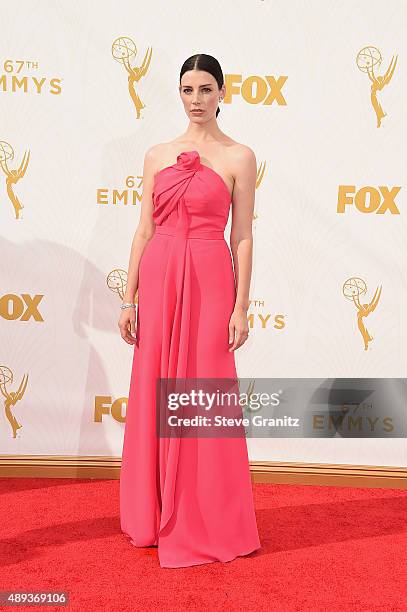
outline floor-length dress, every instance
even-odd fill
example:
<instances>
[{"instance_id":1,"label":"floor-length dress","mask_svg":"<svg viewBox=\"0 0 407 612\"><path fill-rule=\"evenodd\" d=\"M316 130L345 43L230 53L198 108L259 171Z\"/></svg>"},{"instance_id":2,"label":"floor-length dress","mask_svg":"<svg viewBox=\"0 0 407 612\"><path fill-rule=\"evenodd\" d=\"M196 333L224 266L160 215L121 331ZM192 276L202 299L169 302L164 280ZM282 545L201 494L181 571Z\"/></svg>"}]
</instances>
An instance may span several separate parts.
<instances>
[{"instance_id":1,"label":"floor-length dress","mask_svg":"<svg viewBox=\"0 0 407 612\"><path fill-rule=\"evenodd\" d=\"M120 482L120 511L121 529L136 547L158 546L158 559L161 567L182 567L218 561L226 562L260 548L254 506L246 441L245 437L204 438L159 438L156 433L156 378L237 377L234 352L229 350L229 320L234 307L236 293L231 254L224 237L231 201L228 186L217 172L202 163L198 152L193 150L180 153L175 164L164 168L155 175L153 194L153 216L156 226L154 235L144 249L139 268L137 326L125 427Z\"/></svg>"}]
</instances>

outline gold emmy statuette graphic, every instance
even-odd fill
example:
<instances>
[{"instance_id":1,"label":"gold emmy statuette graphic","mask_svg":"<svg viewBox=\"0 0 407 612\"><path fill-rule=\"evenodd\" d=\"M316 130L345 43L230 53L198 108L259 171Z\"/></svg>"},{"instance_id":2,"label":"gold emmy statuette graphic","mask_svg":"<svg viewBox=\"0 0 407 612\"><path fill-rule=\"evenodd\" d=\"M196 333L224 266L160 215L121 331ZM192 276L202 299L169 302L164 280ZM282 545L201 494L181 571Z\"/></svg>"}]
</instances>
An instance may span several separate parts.
<instances>
[{"instance_id":1,"label":"gold emmy statuette graphic","mask_svg":"<svg viewBox=\"0 0 407 612\"><path fill-rule=\"evenodd\" d=\"M377 127L381 127L381 119L387 115L383 110L377 98L377 92L382 90L390 81L393 75L397 62L398 55L393 56L386 72L383 76L374 74L374 68L378 69L382 61L382 57L380 52L376 47L368 46L360 50L357 55L356 62L358 68L367 74L371 82L371 102L375 111L377 119Z\"/></svg>"},{"instance_id":2,"label":"gold emmy statuette graphic","mask_svg":"<svg viewBox=\"0 0 407 612\"><path fill-rule=\"evenodd\" d=\"M0 141L0 165L6 177L7 194L14 208L15 214L15 218L19 219L23 217L21 212L24 207L21 203L16 195L13 191L13 185L17 183L24 175L27 168L30 155L30 151L24 154L23 158L18 170L10 170L8 166L8 161L14 159L14 151L10 144L4 141Z\"/></svg>"},{"instance_id":3,"label":"gold emmy statuette graphic","mask_svg":"<svg viewBox=\"0 0 407 612\"><path fill-rule=\"evenodd\" d=\"M7 391L6 385L11 385L13 382L13 372L6 366L0 364L0 390L5 399L4 406L5 404L5 414L12 428L13 434L13 438L16 438L16 431L22 427L12 412L12 408L23 396L27 386L28 378L28 374L23 375L21 382L17 391Z\"/></svg>"},{"instance_id":4,"label":"gold emmy statuette graphic","mask_svg":"<svg viewBox=\"0 0 407 612\"><path fill-rule=\"evenodd\" d=\"M374 339L370 335L364 324L363 319L373 312L375 310L380 298L382 287L377 288L370 303L361 303L359 298L367 293L367 287L365 282L363 279L356 277L351 277L344 282L343 289L343 294L346 299L352 300L357 310L357 322L358 328L362 336L364 343L364 350L368 350L368 344Z\"/></svg>"},{"instance_id":5,"label":"gold emmy statuette graphic","mask_svg":"<svg viewBox=\"0 0 407 612\"><path fill-rule=\"evenodd\" d=\"M265 162L261 162L259 170L258 168L257 174L255 188L258 189L264 177L266 166ZM253 214L253 220L255 220L259 217L255 211Z\"/></svg>"},{"instance_id":6,"label":"gold emmy statuette graphic","mask_svg":"<svg viewBox=\"0 0 407 612\"><path fill-rule=\"evenodd\" d=\"M252 379L250 382L246 391L246 395L247 401L245 402L241 402L241 405L245 407L245 409L250 410L248 411L252 410L250 403L251 396L253 395L254 391L255 383L255 379ZM239 388L239 393L243 393L242 392L240 388L240 382L238 386Z\"/></svg>"},{"instance_id":7,"label":"gold emmy statuette graphic","mask_svg":"<svg viewBox=\"0 0 407 612\"><path fill-rule=\"evenodd\" d=\"M110 290L118 294L121 300L123 300L127 284L127 272L122 269L114 269L108 274L107 279L107 285ZM138 305L138 291L137 289L134 303Z\"/></svg>"},{"instance_id":8,"label":"gold emmy statuette graphic","mask_svg":"<svg viewBox=\"0 0 407 612\"><path fill-rule=\"evenodd\" d=\"M112 52L113 58L123 64L128 73L128 85L129 93L136 107L137 119L139 119L141 110L145 107L135 90L135 83L139 81L147 72L151 59L152 53L152 49L148 48L144 57L142 65L139 67L132 67L129 59L136 55L137 51L136 45L132 39L128 37L119 37L112 43Z\"/></svg>"}]
</instances>

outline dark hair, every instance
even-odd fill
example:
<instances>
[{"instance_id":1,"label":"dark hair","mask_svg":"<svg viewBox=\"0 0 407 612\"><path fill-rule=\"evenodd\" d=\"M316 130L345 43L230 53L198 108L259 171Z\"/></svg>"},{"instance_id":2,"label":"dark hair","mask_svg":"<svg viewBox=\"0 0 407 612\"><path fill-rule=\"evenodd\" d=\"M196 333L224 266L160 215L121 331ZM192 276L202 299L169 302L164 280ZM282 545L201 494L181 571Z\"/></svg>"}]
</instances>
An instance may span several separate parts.
<instances>
[{"instance_id":1,"label":"dark hair","mask_svg":"<svg viewBox=\"0 0 407 612\"><path fill-rule=\"evenodd\" d=\"M224 79L222 69L217 59L210 55L200 53L202 54L195 54L187 59L182 66L180 73L180 83L181 85L181 80L184 73L190 70L200 70L208 72L214 77L217 82L219 89L224 85ZM216 118L220 111L220 110L219 105L216 112Z\"/></svg>"}]
</instances>

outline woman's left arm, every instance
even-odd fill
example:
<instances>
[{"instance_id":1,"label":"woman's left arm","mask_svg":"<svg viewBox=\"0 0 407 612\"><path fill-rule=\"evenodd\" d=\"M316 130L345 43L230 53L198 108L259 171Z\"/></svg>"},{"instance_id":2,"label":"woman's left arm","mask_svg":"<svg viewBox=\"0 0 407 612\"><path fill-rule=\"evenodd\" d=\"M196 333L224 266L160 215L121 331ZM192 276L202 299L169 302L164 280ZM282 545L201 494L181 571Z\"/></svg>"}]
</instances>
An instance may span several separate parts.
<instances>
[{"instance_id":1,"label":"woman's left arm","mask_svg":"<svg viewBox=\"0 0 407 612\"><path fill-rule=\"evenodd\" d=\"M228 351L236 350L246 341L249 331L248 327L247 314L249 306L249 294L252 270L252 259L253 243L252 228L254 209L257 174L257 164L255 154L251 148L241 144L235 155L233 164L235 168L232 208L232 220L230 242L235 274L236 294L235 306L229 322L229 343L233 342Z\"/></svg>"}]
</instances>

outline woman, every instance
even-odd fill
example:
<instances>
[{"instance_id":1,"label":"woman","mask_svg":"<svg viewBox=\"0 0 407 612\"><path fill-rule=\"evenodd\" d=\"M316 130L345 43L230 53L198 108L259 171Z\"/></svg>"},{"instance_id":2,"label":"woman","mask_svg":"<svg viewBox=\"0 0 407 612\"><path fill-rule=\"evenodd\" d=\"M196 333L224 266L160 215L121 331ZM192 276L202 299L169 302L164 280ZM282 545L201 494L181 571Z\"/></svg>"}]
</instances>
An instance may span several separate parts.
<instances>
[{"instance_id":1,"label":"woman","mask_svg":"<svg viewBox=\"0 0 407 612\"><path fill-rule=\"evenodd\" d=\"M226 94L222 71L217 59L199 53L186 60L181 69L179 91L189 122L186 132L171 142L152 146L145 154L141 216L131 249L127 285L119 326L122 338L134 347L133 361L126 420L120 481L121 528L135 546L157 546L160 567L182 567L217 561L226 562L260 548L254 509L246 441L245 437L163 437L157 435L156 422L157 379L237 378L234 353L248 338L247 314L252 261L252 223L257 169L255 155L249 147L237 143L222 132L217 125L218 104ZM231 253L223 236L232 202L231 248L236 276L234 279ZM138 309L133 301L138 289Z\"/></svg>"}]
</instances>

